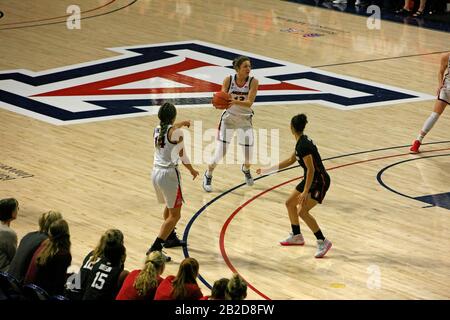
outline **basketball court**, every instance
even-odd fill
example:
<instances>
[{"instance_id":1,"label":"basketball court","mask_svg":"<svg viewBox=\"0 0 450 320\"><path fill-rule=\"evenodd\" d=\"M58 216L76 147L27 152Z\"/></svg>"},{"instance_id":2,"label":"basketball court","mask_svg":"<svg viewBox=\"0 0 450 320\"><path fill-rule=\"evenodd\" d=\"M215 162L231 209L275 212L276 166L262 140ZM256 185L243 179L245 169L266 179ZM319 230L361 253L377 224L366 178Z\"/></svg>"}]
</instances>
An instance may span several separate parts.
<instances>
[{"instance_id":1,"label":"basketball court","mask_svg":"<svg viewBox=\"0 0 450 320\"><path fill-rule=\"evenodd\" d=\"M170 101L178 107L178 120L191 120L194 124L185 132L189 136L188 153L200 175L195 181L181 165L185 205L176 231L188 241L187 249L166 249L174 261L167 264L165 275L175 274L184 256L196 257L200 264L199 283L205 296L214 281L237 272L249 283L248 299L449 299L450 265L450 115L447 109L425 139L419 155L409 155L409 147L434 106L440 55L449 51L449 32L382 20L380 29L367 29L367 17L284 1L255 0L241 1L161 1L127 0L41 1L21 0L2 4L0 23L0 133L0 198L16 197L20 204L19 218L10 225L20 237L37 229L38 217L47 210L59 210L70 225L72 248L72 270L76 270L107 228L118 228L124 233L127 252L126 270L141 269L146 251L159 232L164 207L157 202L150 177L153 164L153 128L158 125L157 110L162 101ZM231 64L234 57L243 54L251 58L253 74L260 84L254 110L253 126L257 135L258 163L252 166L255 186L246 186L237 160L216 167L212 193L203 192L201 178L221 114L211 104L212 93L219 91L224 77L234 73ZM294 152L295 142L289 127L291 117L299 113L309 116L305 133L315 141L331 178L331 186L323 203L311 211L333 246L324 259L315 259L316 239L302 221L301 226L307 244L301 247L281 247L278 242L289 234L290 228L285 202L304 172L297 165L271 175L258 177L254 171L272 158L286 159ZM70 5L79 5L81 21L72 20L77 11Z\"/></svg>"}]
</instances>

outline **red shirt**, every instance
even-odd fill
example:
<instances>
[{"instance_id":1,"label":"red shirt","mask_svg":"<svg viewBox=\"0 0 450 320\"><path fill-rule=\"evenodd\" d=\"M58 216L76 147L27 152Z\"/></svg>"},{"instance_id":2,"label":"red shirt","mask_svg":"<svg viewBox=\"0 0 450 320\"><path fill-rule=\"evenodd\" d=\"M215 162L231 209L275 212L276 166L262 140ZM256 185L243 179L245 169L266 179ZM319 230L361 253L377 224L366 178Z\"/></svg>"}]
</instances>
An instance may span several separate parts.
<instances>
[{"instance_id":1,"label":"red shirt","mask_svg":"<svg viewBox=\"0 0 450 320\"><path fill-rule=\"evenodd\" d=\"M176 276L168 276L164 281L163 280L156 291L154 300L176 300L172 296L173 287L172 283ZM187 296L185 300L198 300L203 297L203 295L198 285L196 284L185 284L187 291Z\"/></svg>"},{"instance_id":2,"label":"red shirt","mask_svg":"<svg viewBox=\"0 0 450 320\"><path fill-rule=\"evenodd\" d=\"M37 257L46 246L46 242L44 240L35 252L31 260L28 270L24 279L24 284L33 284L37 285L43 289L46 290L49 295L63 294L66 277L67 268L70 266L72 258L69 251L60 251L54 256L48 260L46 265L42 266L37 265Z\"/></svg>"},{"instance_id":3,"label":"red shirt","mask_svg":"<svg viewBox=\"0 0 450 320\"><path fill-rule=\"evenodd\" d=\"M134 286L135 281L141 271L142 270L135 270L130 272L124 281L122 286L115 300L153 300L156 292L156 287L149 290L145 296L140 296ZM162 277L158 276L158 286L164 280Z\"/></svg>"}]
</instances>

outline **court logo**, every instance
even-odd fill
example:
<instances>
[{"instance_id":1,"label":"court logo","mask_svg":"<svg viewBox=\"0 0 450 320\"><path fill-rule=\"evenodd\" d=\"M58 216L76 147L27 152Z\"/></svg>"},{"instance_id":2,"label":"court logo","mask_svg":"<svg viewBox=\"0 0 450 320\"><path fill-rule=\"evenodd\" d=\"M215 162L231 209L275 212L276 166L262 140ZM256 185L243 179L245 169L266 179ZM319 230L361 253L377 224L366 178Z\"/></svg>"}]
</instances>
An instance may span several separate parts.
<instances>
[{"instance_id":1,"label":"court logo","mask_svg":"<svg viewBox=\"0 0 450 320\"><path fill-rule=\"evenodd\" d=\"M260 85L255 105L270 105L274 108L281 104L317 103L325 106L344 110L433 99L433 96L328 72L294 63L277 60L259 55L199 41L182 42L115 48L109 49L120 54L116 57L40 72L17 70L0 72L0 107L15 112L58 125L105 120L156 114L159 106L164 101L173 102L178 108L211 107L211 99L213 92L220 90L223 79L227 76L234 74L231 61L238 55L247 55L252 61L253 75L259 79ZM301 61L301 52L297 55Z\"/></svg>"}]
</instances>

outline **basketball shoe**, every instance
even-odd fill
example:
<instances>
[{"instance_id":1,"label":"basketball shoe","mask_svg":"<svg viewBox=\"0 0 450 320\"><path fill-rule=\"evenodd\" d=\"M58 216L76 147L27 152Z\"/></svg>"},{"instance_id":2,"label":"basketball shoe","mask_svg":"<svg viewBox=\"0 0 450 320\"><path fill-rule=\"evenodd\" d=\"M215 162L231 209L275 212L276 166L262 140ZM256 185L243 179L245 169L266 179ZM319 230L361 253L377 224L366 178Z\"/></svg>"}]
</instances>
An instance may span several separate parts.
<instances>
[{"instance_id":1,"label":"basketball shoe","mask_svg":"<svg viewBox=\"0 0 450 320\"><path fill-rule=\"evenodd\" d=\"M172 232L163 244L164 248L168 248L177 247L179 246L186 247L187 245L185 241L179 239L174 229Z\"/></svg>"},{"instance_id":2,"label":"basketball shoe","mask_svg":"<svg viewBox=\"0 0 450 320\"><path fill-rule=\"evenodd\" d=\"M288 238L279 242L281 246L295 246L293 245L301 246L305 244L304 239L302 234L293 235L293 233L291 232Z\"/></svg>"},{"instance_id":3,"label":"basketball shoe","mask_svg":"<svg viewBox=\"0 0 450 320\"><path fill-rule=\"evenodd\" d=\"M421 142L418 140L414 140L414 141L411 147L410 148L410 153L415 154L419 153L420 152L419 149L421 145Z\"/></svg>"},{"instance_id":4,"label":"basketball shoe","mask_svg":"<svg viewBox=\"0 0 450 320\"><path fill-rule=\"evenodd\" d=\"M321 258L325 256L325 255L329 250L332 246L332 242L327 239L323 240L317 240L317 250L315 256L315 258Z\"/></svg>"},{"instance_id":5,"label":"basketball shoe","mask_svg":"<svg viewBox=\"0 0 450 320\"><path fill-rule=\"evenodd\" d=\"M245 181L248 186L253 186L254 182L254 181L250 172L250 170L246 170L244 169L244 165L241 166L241 171L244 173L245 177Z\"/></svg>"},{"instance_id":6,"label":"basketball shoe","mask_svg":"<svg viewBox=\"0 0 450 320\"><path fill-rule=\"evenodd\" d=\"M205 171L203 179L203 189L207 192L211 192L212 190L212 176L208 176L206 171Z\"/></svg>"}]
</instances>

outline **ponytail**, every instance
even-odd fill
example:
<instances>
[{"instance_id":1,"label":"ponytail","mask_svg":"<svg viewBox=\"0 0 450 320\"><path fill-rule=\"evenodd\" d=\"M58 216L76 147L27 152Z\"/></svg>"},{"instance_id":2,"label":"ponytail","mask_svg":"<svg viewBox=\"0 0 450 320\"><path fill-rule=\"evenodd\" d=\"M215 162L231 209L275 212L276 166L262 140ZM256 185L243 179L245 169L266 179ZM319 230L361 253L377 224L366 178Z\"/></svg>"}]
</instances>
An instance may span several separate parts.
<instances>
[{"instance_id":1,"label":"ponytail","mask_svg":"<svg viewBox=\"0 0 450 320\"><path fill-rule=\"evenodd\" d=\"M160 129L157 141L157 147L159 148L163 147L165 134L167 133L169 125L173 123L173 122L176 117L177 112L175 107L172 103L165 102L160 108L158 112L158 117L160 120Z\"/></svg>"},{"instance_id":2,"label":"ponytail","mask_svg":"<svg viewBox=\"0 0 450 320\"><path fill-rule=\"evenodd\" d=\"M154 251L147 257L144 268L140 272L135 281L133 286L141 297L146 295L152 289L158 287L158 272L161 273L165 265L165 259L160 251Z\"/></svg>"}]
</instances>

